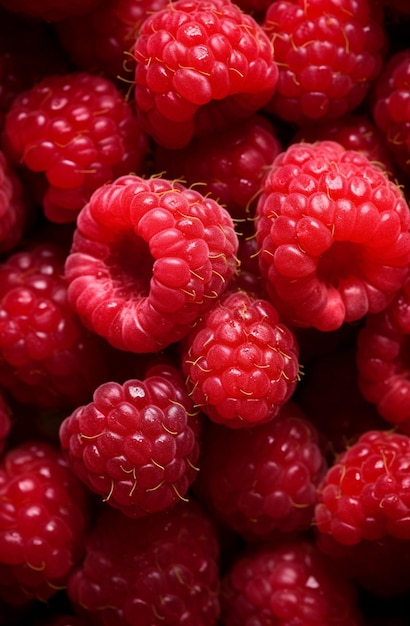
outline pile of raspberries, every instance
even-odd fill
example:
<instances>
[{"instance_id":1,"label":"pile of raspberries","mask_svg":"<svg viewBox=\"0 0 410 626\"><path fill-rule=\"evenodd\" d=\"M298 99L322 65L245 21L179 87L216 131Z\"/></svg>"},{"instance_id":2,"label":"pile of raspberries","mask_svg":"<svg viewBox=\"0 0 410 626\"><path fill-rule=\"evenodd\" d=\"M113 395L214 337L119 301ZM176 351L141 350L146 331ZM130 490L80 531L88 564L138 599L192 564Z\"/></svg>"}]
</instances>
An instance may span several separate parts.
<instances>
[{"instance_id":1,"label":"pile of raspberries","mask_svg":"<svg viewBox=\"0 0 410 626\"><path fill-rule=\"evenodd\" d=\"M410 0L138 0L0 0L0 626L408 626L410 622L410 81Z\"/></svg>"}]
</instances>

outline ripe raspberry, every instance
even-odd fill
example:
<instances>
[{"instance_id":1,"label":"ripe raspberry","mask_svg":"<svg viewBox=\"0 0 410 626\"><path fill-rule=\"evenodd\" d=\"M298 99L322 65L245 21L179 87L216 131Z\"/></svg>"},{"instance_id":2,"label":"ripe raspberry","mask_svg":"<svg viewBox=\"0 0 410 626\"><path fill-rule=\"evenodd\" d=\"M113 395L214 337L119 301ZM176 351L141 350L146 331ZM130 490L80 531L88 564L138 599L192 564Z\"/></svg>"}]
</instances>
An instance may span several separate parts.
<instances>
[{"instance_id":1,"label":"ripe raspberry","mask_svg":"<svg viewBox=\"0 0 410 626\"><path fill-rule=\"evenodd\" d=\"M240 291L226 294L198 323L182 343L182 369L187 378L187 385L195 405L200 407L213 421L234 428L241 428L270 421L294 392L298 377L298 348L292 331L279 321L278 313L270 303Z\"/></svg>"},{"instance_id":2,"label":"ripe raspberry","mask_svg":"<svg viewBox=\"0 0 410 626\"><path fill-rule=\"evenodd\" d=\"M46 408L73 407L89 401L96 386L106 380L107 370L99 337L92 336L82 325L69 306L67 296L67 284L63 277L64 255L54 245L38 243L17 252L9 257L0 266L0 384L11 392L14 397L23 402L29 402Z\"/></svg>"},{"instance_id":3,"label":"ripe raspberry","mask_svg":"<svg viewBox=\"0 0 410 626\"><path fill-rule=\"evenodd\" d=\"M344 149L337 143L327 141L293 144L276 158L263 186L263 192L258 203L256 229L260 249L259 262L269 295L281 314L292 324L304 327L312 326L322 331L337 330L343 323L359 320L369 313L379 312L389 304L402 284L410 258L410 213L400 189L360 153Z\"/></svg>"},{"instance_id":4,"label":"ripe raspberry","mask_svg":"<svg viewBox=\"0 0 410 626\"><path fill-rule=\"evenodd\" d=\"M94 492L103 496L104 501L131 517L141 517L149 513L169 508L185 497L189 487L196 479L196 467L199 455L200 414L194 411L178 369L165 365L148 369L145 380L130 379L122 385L112 382L107 382L96 389L91 403L78 408L62 422L60 433L61 444L76 475Z\"/></svg>"},{"instance_id":5,"label":"ripe raspberry","mask_svg":"<svg viewBox=\"0 0 410 626\"><path fill-rule=\"evenodd\" d=\"M282 149L273 127L266 119L259 115L253 115L246 120L214 135L194 139L187 147L178 151L165 149L157 146L154 155L154 166L157 171L165 171L168 178L184 178L189 185L200 184L201 193L208 194L226 207L234 218L243 218L248 214L253 215L262 179L274 159Z\"/></svg>"},{"instance_id":6,"label":"ripe raspberry","mask_svg":"<svg viewBox=\"0 0 410 626\"><path fill-rule=\"evenodd\" d=\"M94 190L117 176L138 170L146 151L146 137L142 132L132 109L112 82L100 76L81 72L75 72L59 76L47 76L31 89L19 94L14 101L6 117L4 147L13 162L21 164L27 169L41 174L47 181L46 192L43 201L44 212L50 220L58 222L74 221Z\"/></svg>"},{"instance_id":7,"label":"ripe raspberry","mask_svg":"<svg viewBox=\"0 0 410 626\"><path fill-rule=\"evenodd\" d=\"M9 252L20 243L26 231L30 221L32 209L28 200L24 195L22 185L14 169L10 167L3 152L0 151L0 254Z\"/></svg>"},{"instance_id":8,"label":"ripe raspberry","mask_svg":"<svg viewBox=\"0 0 410 626\"><path fill-rule=\"evenodd\" d=\"M276 532L299 532L308 528L312 524L317 488L326 471L326 464L318 443L317 432L296 404L292 402L286 404L275 419L266 424L250 429L233 430L211 424L206 428L202 448L200 465L201 469L195 487L202 500L217 517L247 540L263 539L271 536Z\"/></svg>"},{"instance_id":9,"label":"ripe raspberry","mask_svg":"<svg viewBox=\"0 0 410 626\"><path fill-rule=\"evenodd\" d=\"M89 618L95 626L101 626L108 623L123 626L216 626L219 611L217 562L219 549L214 527L195 502L179 504L171 510L133 521L112 508L101 513L87 543L87 554L82 564L69 580L68 594L79 614Z\"/></svg>"},{"instance_id":10,"label":"ripe raspberry","mask_svg":"<svg viewBox=\"0 0 410 626\"><path fill-rule=\"evenodd\" d=\"M383 30L381 17L369 0L317 0L313 2L302 0L278 0L271 4L266 13L263 25L265 31L271 39L275 58L279 68L279 76L276 91L267 108L281 119L303 125L313 121L333 121L356 109L364 99L369 89L381 70L385 50L386 38Z\"/></svg>"},{"instance_id":11,"label":"ripe raspberry","mask_svg":"<svg viewBox=\"0 0 410 626\"><path fill-rule=\"evenodd\" d=\"M372 95L373 99L372 113L374 121L380 130L385 136L387 145L395 161L406 174L410 174L410 113L407 105L410 94L409 76L410 72L410 48L394 54L390 59L375 84Z\"/></svg>"},{"instance_id":12,"label":"ripe raspberry","mask_svg":"<svg viewBox=\"0 0 410 626\"><path fill-rule=\"evenodd\" d=\"M241 554L234 563L223 580L221 600L222 618L224 626L237 626L256 624L273 624L277 626L330 626L361 626L363 622L358 608L356 588L348 580L343 578L334 567L332 561L327 560L313 545L305 541L296 541L278 545L261 543L251 551Z\"/></svg>"},{"instance_id":13,"label":"ripe raspberry","mask_svg":"<svg viewBox=\"0 0 410 626\"><path fill-rule=\"evenodd\" d=\"M176 182L157 178L145 179L128 175L98 189L80 214L71 252L66 260L66 276L69 283L69 296L72 306L89 326L118 349L135 352L155 352L181 339L200 315L205 313L226 287L235 270L238 241L229 213L211 199Z\"/></svg>"},{"instance_id":14,"label":"ripe raspberry","mask_svg":"<svg viewBox=\"0 0 410 626\"><path fill-rule=\"evenodd\" d=\"M55 27L61 44L77 67L85 71L103 74L115 81L122 79L126 82L135 73L135 61L131 55L139 29L144 19L150 14L160 10L169 4L166 0L105 0L84 15L76 15L56 23Z\"/></svg>"},{"instance_id":15,"label":"ripe raspberry","mask_svg":"<svg viewBox=\"0 0 410 626\"><path fill-rule=\"evenodd\" d=\"M31 16L51 22L66 18L72 15L82 14L86 13L96 7L102 0L65 0L56 2L56 0L0 0L0 4L7 9L13 12L21 13L27 16Z\"/></svg>"},{"instance_id":16,"label":"ripe raspberry","mask_svg":"<svg viewBox=\"0 0 410 626\"><path fill-rule=\"evenodd\" d=\"M398 427L402 431L410 433L410 407L409 400L410 396L409 365L408 355L410 343L410 272L401 289L392 303L383 311L376 315L367 315L364 327L359 331L357 347L357 361L359 386L365 398L376 405L377 410L384 419Z\"/></svg>"},{"instance_id":17,"label":"ripe raspberry","mask_svg":"<svg viewBox=\"0 0 410 626\"><path fill-rule=\"evenodd\" d=\"M410 462L410 437L390 431L374 431L365 432L351 447L341 454L329 470L318 492L318 502L315 513L315 520L319 532L330 535L338 542L345 545L356 545L363 539L377 541L387 535L408 540L410 536L410 496L408 488L408 469Z\"/></svg>"},{"instance_id":18,"label":"ripe raspberry","mask_svg":"<svg viewBox=\"0 0 410 626\"><path fill-rule=\"evenodd\" d=\"M159 144L169 148L183 148L196 135L206 135L211 131L220 131L237 120L244 119L260 109L270 100L276 85L278 71L273 59L271 46L268 38L256 21L229 0L178 0L170 6L149 16L143 23L134 48L134 55L137 61L135 95L137 107L146 129Z\"/></svg>"},{"instance_id":19,"label":"ripe raspberry","mask_svg":"<svg viewBox=\"0 0 410 626\"><path fill-rule=\"evenodd\" d=\"M58 588L65 585L73 567L79 563L83 555L88 528L89 506L85 490L69 469L58 450L42 442L24 442L8 451L0 467L0 598L7 603L23 604L35 598L45 600L53 596Z\"/></svg>"}]
</instances>

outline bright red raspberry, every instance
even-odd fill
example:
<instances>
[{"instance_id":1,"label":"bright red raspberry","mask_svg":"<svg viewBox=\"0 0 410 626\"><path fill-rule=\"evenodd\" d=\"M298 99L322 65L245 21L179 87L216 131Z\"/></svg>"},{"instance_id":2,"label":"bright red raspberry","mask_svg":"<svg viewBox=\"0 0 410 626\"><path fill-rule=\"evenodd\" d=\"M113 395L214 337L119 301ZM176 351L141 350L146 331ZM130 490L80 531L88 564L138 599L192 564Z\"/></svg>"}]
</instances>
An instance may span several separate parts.
<instances>
[{"instance_id":1,"label":"bright red raspberry","mask_svg":"<svg viewBox=\"0 0 410 626\"><path fill-rule=\"evenodd\" d=\"M16 97L6 117L5 128L4 149L13 161L34 172L40 173L47 183L43 203L44 214L52 221L61 222L75 221L79 210L83 208L94 190L116 177L139 169L146 152L146 138L130 105L111 81L98 75L81 72L74 72L69 74L47 76L35 86Z\"/></svg>"},{"instance_id":2,"label":"bright red raspberry","mask_svg":"<svg viewBox=\"0 0 410 626\"><path fill-rule=\"evenodd\" d=\"M352 322L363 318L366 314L379 312L389 304L402 284L410 258L410 212L401 190L361 154L355 151L346 150L336 142L320 141L314 144L305 143L293 144L276 158L263 184L263 192L258 202L256 228L257 238L261 251L259 258L260 268L270 297L288 323L325 331L337 329L345 322Z\"/></svg>"},{"instance_id":3,"label":"bright red raspberry","mask_svg":"<svg viewBox=\"0 0 410 626\"><path fill-rule=\"evenodd\" d=\"M171 510L137 520L133 520L112 509L101 512L87 542L87 554L82 564L69 580L68 594L78 613L89 618L95 626L102 626L109 623L124 626L217 626L219 612L219 584L218 563L219 547L214 527L202 510L193 502L181 503Z\"/></svg>"},{"instance_id":4,"label":"bright red raspberry","mask_svg":"<svg viewBox=\"0 0 410 626\"><path fill-rule=\"evenodd\" d=\"M158 178L143 179L137 176L119 177L119 179L98 189L79 215L72 250L66 261L66 276L69 283L69 296L72 307L95 332L105 337L114 347L131 352L155 352L179 340L188 333L192 324L209 309L226 287L235 270L238 239L229 213L213 200L192 189L187 189L180 183Z\"/></svg>"},{"instance_id":5,"label":"bright red raspberry","mask_svg":"<svg viewBox=\"0 0 410 626\"><path fill-rule=\"evenodd\" d=\"M187 147L177 151L157 146L154 153L154 167L158 172L165 171L167 178L182 178L190 185L197 185L202 194L208 194L224 206L234 218L243 218L249 215L253 216L263 177L273 161L282 149L281 145L275 134L275 129L267 119L255 114L244 121L214 135L193 139Z\"/></svg>"},{"instance_id":6,"label":"bright red raspberry","mask_svg":"<svg viewBox=\"0 0 410 626\"><path fill-rule=\"evenodd\" d=\"M313 518L317 487L324 477L326 464L318 442L318 434L297 405L291 402L283 407L277 417L266 424L249 429L231 430L210 422L205 429L201 455L200 470L195 488L201 499L217 518L248 540L265 539L281 532L299 532L310 527Z\"/></svg>"},{"instance_id":7,"label":"bright red raspberry","mask_svg":"<svg viewBox=\"0 0 410 626\"><path fill-rule=\"evenodd\" d=\"M24 193L22 184L17 174L9 164L3 152L0 149L0 254L9 252L15 248L21 241L28 228L33 211L30 202Z\"/></svg>"},{"instance_id":8,"label":"bright red raspberry","mask_svg":"<svg viewBox=\"0 0 410 626\"><path fill-rule=\"evenodd\" d=\"M278 84L268 109L282 119L302 125L318 120L325 121L335 120L356 109L366 96L370 87L381 70L385 51L386 37L383 30L381 17L368 0L317 0L307 2L303 0L279 0L270 4L262 26L271 39L275 57L279 70Z\"/></svg>"},{"instance_id":9,"label":"bright red raspberry","mask_svg":"<svg viewBox=\"0 0 410 626\"><path fill-rule=\"evenodd\" d=\"M356 588L351 582L340 575L333 563L317 550L314 545L302 540L277 545L259 543L253 550L240 554L223 579L221 599L222 619L223 626L232 626L272 624L280 626L362 626L363 622L359 609Z\"/></svg>"},{"instance_id":10,"label":"bright red raspberry","mask_svg":"<svg viewBox=\"0 0 410 626\"><path fill-rule=\"evenodd\" d=\"M60 430L60 442L75 473L92 491L104 497L104 501L131 517L139 517L169 508L185 497L190 486L196 478L196 467L199 455L199 440L201 421L199 412L194 410L183 381L177 369L166 365L150 368L143 380L131 379L122 384L107 382L96 389L91 403L78 408L63 421Z\"/></svg>"},{"instance_id":11,"label":"bright red raspberry","mask_svg":"<svg viewBox=\"0 0 410 626\"><path fill-rule=\"evenodd\" d=\"M187 378L187 385L195 405L200 407L213 421L234 428L245 428L272 420L282 405L293 395L298 379L298 347L292 331L280 321L277 311L269 302L241 291L229 292L197 323L189 335L182 342L182 369Z\"/></svg>"},{"instance_id":12,"label":"bright red raspberry","mask_svg":"<svg viewBox=\"0 0 410 626\"><path fill-rule=\"evenodd\" d=\"M408 487L408 469L410 465L410 437L396 432L375 430L366 432L349 448L338 457L334 464L328 471L318 493L318 502L315 513L315 520L318 532L329 535L338 542L345 545L355 545L364 540L377 541L387 535L408 540L410 536L410 495Z\"/></svg>"},{"instance_id":13,"label":"bright red raspberry","mask_svg":"<svg viewBox=\"0 0 410 626\"><path fill-rule=\"evenodd\" d=\"M9 450L0 465L0 597L5 603L24 604L33 599L46 600L54 595L59 587L64 587L73 568L83 557L89 522L89 503L86 492L79 480L74 476L58 450L41 441L23 443Z\"/></svg>"},{"instance_id":14,"label":"bright red raspberry","mask_svg":"<svg viewBox=\"0 0 410 626\"><path fill-rule=\"evenodd\" d=\"M130 76L132 80L135 69L135 61L132 57L132 53L140 26L147 16L167 6L167 0L106 0L84 15L76 15L64 20L57 22L55 26L60 42L78 68L89 72L102 73L115 81L123 79L125 86Z\"/></svg>"},{"instance_id":15,"label":"bright red raspberry","mask_svg":"<svg viewBox=\"0 0 410 626\"><path fill-rule=\"evenodd\" d=\"M391 57L376 82L372 94L373 101L372 110L373 118L380 131L384 134L387 145L395 161L406 174L410 174L410 113L407 105L410 94L410 84L409 80L410 70L410 48L398 52Z\"/></svg>"},{"instance_id":16,"label":"bright red raspberry","mask_svg":"<svg viewBox=\"0 0 410 626\"><path fill-rule=\"evenodd\" d=\"M272 49L268 38L256 21L229 0L178 0L168 7L149 16L143 23L135 44L134 55L137 61L135 77L135 97L137 108L147 130L158 143L169 148L182 148L196 135L206 135L211 131L220 131L236 120L244 119L264 106L270 99L275 89L278 73L272 54Z\"/></svg>"},{"instance_id":17,"label":"bright red raspberry","mask_svg":"<svg viewBox=\"0 0 410 626\"><path fill-rule=\"evenodd\" d=\"M74 408L79 404L89 401L96 386L106 380L107 369L101 340L84 328L68 303L67 285L63 276L65 255L53 244L37 243L20 250L7 258L0 266L0 384L9 390L17 400L34 404L46 408Z\"/></svg>"},{"instance_id":18,"label":"bright red raspberry","mask_svg":"<svg viewBox=\"0 0 410 626\"><path fill-rule=\"evenodd\" d=\"M102 0L59 0L57 3L56 0L1 0L1 5L11 11L38 18L51 22L66 18L72 15L83 14L95 8Z\"/></svg>"},{"instance_id":19,"label":"bright red raspberry","mask_svg":"<svg viewBox=\"0 0 410 626\"><path fill-rule=\"evenodd\" d=\"M365 398L376 405L377 410L383 418L406 433L410 433L410 382L409 378L410 368L408 356L410 344L410 274L408 274L402 288L392 303L383 311L375 315L367 315L363 329L359 331L357 346L357 361L359 386Z\"/></svg>"}]
</instances>

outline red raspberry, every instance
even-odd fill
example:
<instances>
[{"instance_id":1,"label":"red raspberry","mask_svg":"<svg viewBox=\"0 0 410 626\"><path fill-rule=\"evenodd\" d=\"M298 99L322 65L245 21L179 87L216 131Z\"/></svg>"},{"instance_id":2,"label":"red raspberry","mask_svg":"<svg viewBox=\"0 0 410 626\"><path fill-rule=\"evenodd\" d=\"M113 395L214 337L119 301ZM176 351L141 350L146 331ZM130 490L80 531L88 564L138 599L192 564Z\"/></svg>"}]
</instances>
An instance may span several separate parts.
<instances>
[{"instance_id":1,"label":"red raspberry","mask_svg":"<svg viewBox=\"0 0 410 626\"><path fill-rule=\"evenodd\" d=\"M74 15L87 13L97 6L102 0L58 0L58 2L55 0L1 0L1 5L7 9L13 12L21 13L25 15L40 18L46 21L56 21Z\"/></svg>"},{"instance_id":2,"label":"red raspberry","mask_svg":"<svg viewBox=\"0 0 410 626\"><path fill-rule=\"evenodd\" d=\"M317 0L313 2L302 0L278 0L271 4L266 13L263 27L271 39L275 58L279 68L279 76L276 91L267 108L280 118L300 125L319 120L326 121L337 119L357 108L363 100L382 67L386 38L383 30L381 17L368 0Z\"/></svg>"},{"instance_id":3,"label":"red raspberry","mask_svg":"<svg viewBox=\"0 0 410 626\"><path fill-rule=\"evenodd\" d=\"M66 276L69 283L69 296L72 306L89 326L119 349L135 352L156 352L186 335L197 318L208 310L226 287L235 270L238 241L229 213L211 199L176 182L155 178L145 180L136 176L123 177L97 190L79 215L71 253L66 260Z\"/></svg>"},{"instance_id":4,"label":"red raspberry","mask_svg":"<svg viewBox=\"0 0 410 626\"><path fill-rule=\"evenodd\" d=\"M251 551L241 554L233 564L223 581L221 600L223 626L261 625L290 626L363 626L362 618L359 612L356 589L351 582L342 577L334 567L332 561L328 560L310 542L296 541L279 545L260 544Z\"/></svg>"},{"instance_id":5,"label":"red raspberry","mask_svg":"<svg viewBox=\"0 0 410 626\"><path fill-rule=\"evenodd\" d=\"M100 76L81 72L75 72L59 76L47 76L31 89L19 94L14 101L6 117L4 147L6 152L14 162L22 164L31 171L43 174L47 181L47 188L43 201L43 207L46 215L51 221L62 222L74 221L79 211L86 203L94 190L117 176L138 170L146 151L146 137L142 132L132 109L112 82Z\"/></svg>"},{"instance_id":6,"label":"red raspberry","mask_svg":"<svg viewBox=\"0 0 410 626\"><path fill-rule=\"evenodd\" d=\"M104 501L131 517L141 517L149 513L169 508L185 497L189 487L196 477L196 467L199 455L200 415L194 411L183 381L175 368L164 365L149 369L144 380L130 379L122 385L112 382L107 382L96 389L92 402L75 410L61 425L60 434L61 445L66 454L75 473L91 490L103 496Z\"/></svg>"},{"instance_id":7,"label":"red raspberry","mask_svg":"<svg viewBox=\"0 0 410 626\"><path fill-rule=\"evenodd\" d=\"M0 383L10 391L18 400L49 408L63 407L70 408L89 401L96 386L106 379L107 369L100 340L84 328L69 306L67 296L67 284L63 277L64 255L54 245L38 243L17 252L0 265Z\"/></svg>"},{"instance_id":8,"label":"red raspberry","mask_svg":"<svg viewBox=\"0 0 410 626\"><path fill-rule=\"evenodd\" d=\"M115 81L121 79L127 83L129 77L133 78L135 70L135 60L131 57L139 29L144 19L150 14L160 10L169 4L167 0L104 0L94 9L83 15L76 15L56 23L55 26L60 42L78 68L89 72L102 73Z\"/></svg>"},{"instance_id":9,"label":"red raspberry","mask_svg":"<svg viewBox=\"0 0 410 626\"><path fill-rule=\"evenodd\" d=\"M257 111L269 101L275 89L278 71L273 59L271 46L268 38L256 21L229 0L178 0L168 7L148 17L143 23L134 48L134 54L137 61L135 95L138 110L147 130L159 144L172 148L181 148L188 144L194 135L205 135L212 131L220 131L236 120L244 119Z\"/></svg>"},{"instance_id":10,"label":"red raspberry","mask_svg":"<svg viewBox=\"0 0 410 626\"><path fill-rule=\"evenodd\" d=\"M410 113L407 105L410 94L409 76L410 72L410 48L394 54L390 59L375 84L373 92L373 104L372 111L374 120L379 129L385 136L386 141L392 155L396 162L406 174L410 174Z\"/></svg>"},{"instance_id":11,"label":"red raspberry","mask_svg":"<svg viewBox=\"0 0 410 626\"><path fill-rule=\"evenodd\" d=\"M330 536L340 543L346 545L356 545L363 539L377 541L387 535L406 540L410 539L410 496L408 488L408 468L410 464L410 437L391 431L379 431L375 430L366 432L349 448L341 454L329 470L318 492L318 502L315 513L315 520L319 532Z\"/></svg>"},{"instance_id":12,"label":"red raspberry","mask_svg":"<svg viewBox=\"0 0 410 626\"><path fill-rule=\"evenodd\" d=\"M0 254L9 252L20 243L26 230L30 220L32 211L28 199L24 196L22 184L15 171L9 165L3 152L0 151Z\"/></svg>"},{"instance_id":13,"label":"red raspberry","mask_svg":"<svg viewBox=\"0 0 410 626\"><path fill-rule=\"evenodd\" d=\"M69 597L80 614L90 619L95 626L110 624L127 626L216 626L219 610L217 561L219 549L214 527L196 503L181 503L171 510L133 521L112 508L101 513L87 543L87 553L83 563L71 577L68 586Z\"/></svg>"},{"instance_id":14,"label":"red raspberry","mask_svg":"<svg viewBox=\"0 0 410 626\"><path fill-rule=\"evenodd\" d=\"M269 295L281 314L292 324L328 331L339 328L343 323L359 320L367 314L379 312L389 304L402 284L410 258L409 208L399 188L360 153L344 149L335 142L321 141L314 144L305 143L293 144L276 158L264 182L263 192L259 200L256 226L258 242L262 252L259 256L260 267Z\"/></svg>"},{"instance_id":15,"label":"red raspberry","mask_svg":"<svg viewBox=\"0 0 410 626\"><path fill-rule=\"evenodd\" d=\"M367 315L364 326L360 331L358 337L357 352L358 378L360 388L365 398L376 405L378 411L383 418L403 431L410 434L410 395L409 364L408 355L410 343L410 272L402 288L398 293L394 301L383 311L376 315Z\"/></svg>"},{"instance_id":16,"label":"red raspberry","mask_svg":"<svg viewBox=\"0 0 410 626\"><path fill-rule=\"evenodd\" d=\"M282 406L293 394L298 380L298 349L293 333L279 319L278 313L268 301L255 298L250 294L240 291L226 294L196 325L182 343L182 369L187 378L187 385L193 400L212 420L233 428L242 428L271 421Z\"/></svg>"},{"instance_id":17,"label":"red raspberry","mask_svg":"<svg viewBox=\"0 0 410 626\"><path fill-rule=\"evenodd\" d=\"M318 444L318 438L315 428L311 425L297 405L292 402L286 404L275 419L268 423L251 429L232 430L213 424L207 426L201 452L200 471L195 487L201 498L220 520L248 540L262 539L271 536L276 532L297 532L307 529L312 523L317 490L326 470L324 458Z\"/></svg>"},{"instance_id":18,"label":"red raspberry","mask_svg":"<svg viewBox=\"0 0 410 626\"><path fill-rule=\"evenodd\" d=\"M89 506L85 490L69 469L58 450L39 441L24 443L8 451L0 467L0 598L7 603L25 603L35 598L45 600L53 596L59 587L65 585L73 567L79 563L83 555L88 527Z\"/></svg>"},{"instance_id":19,"label":"red raspberry","mask_svg":"<svg viewBox=\"0 0 410 626\"><path fill-rule=\"evenodd\" d=\"M273 127L266 119L259 115L255 115L215 135L193 139L187 147L178 151L157 147L154 154L154 166L157 171L165 171L168 178L184 178L190 186L198 184L202 194L208 194L226 207L234 218L242 218L248 214L253 215L262 180L268 168L282 149Z\"/></svg>"}]
</instances>

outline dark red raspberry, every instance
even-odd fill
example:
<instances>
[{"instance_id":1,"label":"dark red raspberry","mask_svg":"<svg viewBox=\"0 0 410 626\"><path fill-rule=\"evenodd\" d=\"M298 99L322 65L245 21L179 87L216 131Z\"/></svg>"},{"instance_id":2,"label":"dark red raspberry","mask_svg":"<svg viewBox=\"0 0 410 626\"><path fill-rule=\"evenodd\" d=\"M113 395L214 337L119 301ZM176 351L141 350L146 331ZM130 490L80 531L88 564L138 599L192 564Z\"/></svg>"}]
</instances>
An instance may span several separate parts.
<instances>
[{"instance_id":1,"label":"dark red raspberry","mask_svg":"<svg viewBox=\"0 0 410 626\"><path fill-rule=\"evenodd\" d=\"M410 48L396 53L389 60L375 84L372 95L373 99L372 113L376 124L385 137L388 146L395 161L406 174L410 174L410 112L408 108L408 100L410 96Z\"/></svg>"},{"instance_id":2,"label":"dark red raspberry","mask_svg":"<svg viewBox=\"0 0 410 626\"><path fill-rule=\"evenodd\" d=\"M349 448L338 457L334 464L328 471L318 493L318 502L315 513L315 520L318 532L329 535L338 542L345 545L356 545L363 539L376 542L386 536L409 540L410 536L410 495L408 487L408 469L410 465L410 437L391 431L381 431L375 430L366 432Z\"/></svg>"},{"instance_id":3,"label":"dark red raspberry","mask_svg":"<svg viewBox=\"0 0 410 626\"><path fill-rule=\"evenodd\" d=\"M280 532L299 532L308 528L312 524L316 497L316 490L326 471L326 464L318 443L317 432L296 404L290 402L285 405L275 419L266 424L249 429L232 430L213 424L207 425L201 451L200 470L195 487L201 498L217 518L248 540L264 539Z\"/></svg>"},{"instance_id":4,"label":"dark red raspberry","mask_svg":"<svg viewBox=\"0 0 410 626\"><path fill-rule=\"evenodd\" d=\"M226 210L214 201L179 183L157 178L143 179L136 176L123 177L97 190L79 215L72 250L66 261L66 276L69 283L69 296L71 304L87 325L119 349L135 352L155 352L179 340L188 333L192 324L208 310L226 287L235 270L238 241L231 218Z\"/></svg>"},{"instance_id":5,"label":"dark red raspberry","mask_svg":"<svg viewBox=\"0 0 410 626\"><path fill-rule=\"evenodd\" d=\"M20 243L31 221L32 207L29 200L24 194L22 184L15 171L9 164L3 152L0 151L0 254L9 252Z\"/></svg>"},{"instance_id":6,"label":"dark red raspberry","mask_svg":"<svg viewBox=\"0 0 410 626\"><path fill-rule=\"evenodd\" d=\"M262 625L289 626L363 626L362 617L358 608L357 590L353 584L339 574L331 560L327 560L313 545L305 541L296 541L278 545L261 543L251 551L239 555L223 580L221 599L222 619L224 626Z\"/></svg>"},{"instance_id":7,"label":"dark red raspberry","mask_svg":"<svg viewBox=\"0 0 410 626\"><path fill-rule=\"evenodd\" d=\"M24 442L8 451L0 467L0 596L3 602L21 604L37 599L45 600L52 597L58 589L64 586L74 566L78 564L83 556L89 521L89 504L86 492L79 480L74 476L58 450L42 442Z\"/></svg>"},{"instance_id":8,"label":"dark red raspberry","mask_svg":"<svg viewBox=\"0 0 410 626\"><path fill-rule=\"evenodd\" d=\"M266 13L263 27L271 39L275 58L279 69L279 76L276 90L268 109L282 119L302 125L315 121L328 121L336 119L356 109L366 96L370 87L381 70L385 51L386 39L382 25L381 12L367 0L317 0L313 3L302 0L279 0L270 4Z\"/></svg>"},{"instance_id":9,"label":"dark red raspberry","mask_svg":"<svg viewBox=\"0 0 410 626\"><path fill-rule=\"evenodd\" d=\"M0 0L0 4L7 9L11 11L38 18L51 22L66 18L72 15L83 14L95 8L102 0L59 0L57 3L56 0Z\"/></svg>"},{"instance_id":10,"label":"dark red raspberry","mask_svg":"<svg viewBox=\"0 0 410 626\"><path fill-rule=\"evenodd\" d=\"M127 83L129 79L133 80L135 69L135 60L132 55L133 50L139 29L144 19L149 15L167 6L167 0L104 0L94 9L83 15L76 15L56 23L55 26L60 42L78 68L88 72L101 73L115 81L123 79L123 86L128 87Z\"/></svg>"},{"instance_id":11,"label":"dark red raspberry","mask_svg":"<svg viewBox=\"0 0 410 626\"><path fill-rule=\"evenodd\" d=\"M183 381L177 369L166 365L159 365L148 370L144 380L130 379L122 385L112 382L107 382L96 389L92 402L75 410L61 425L60 434L61 445L76 475L94 492L104 497L104 501L131 517L139 517L174 506L180 499L184 499L190 486L196 478L199 453L200 415L194 410Z\"/></svg>"},{"instance_id":12,"label":"dark red raspberry","mask_svg":"<svg viewBox=\"0 0 410 626\"><path fill-rule=\"evenodd\" d=\"M180 148L188 144L194 135L206 135L211 131L219 131L235 121L246 118L260 109L269 101L274 91L278 74L269 39L257 22L229 0L178 0L168 7L149 16L143 23L135 44L134 53L137 63L135 77L135 96L137 107L146 129L158 143L169 148Z\"/></svg>"},{"instance_id":13,"label":"dark red raspberry","mask_svg":"<svg viewBox=\"0 0 410 626\"><path fill-rule=\"evenodd\" d=\"M264 181L263 192L259 200L256 226L257 238L261 251L259 258L260 268L270 297L288 323L306 327L312 326L323 331L338 329L344 322L352 322L363 318L366 314L379 312L389 304L402 284L410 258L410 211L400 189L360 153L344 149L340 144L328 141L293 144L276 158L270 171Z\"/></svg>"},{"instance_id":14,"label":"dark red raspberry","mask_svg":"<svg viewBox=\"0 0 410 626\"><path fill-rule=\"evenodd\" d=\"M403 286L392 303L383 311L376 315L367 315L364 327L359 331L357 347L357 361L359 386L365 398L376 405L377 410L383 418L406 433L410 434L410 382L409 378L410 368L409 355L410 339L410 274L408 274Z\"/></svg>"},{"instance_id":15,"label":"dark red raspberry","mask_svg":"<svg viewBox=\"0 0 410 626\"><path fill-rule=\"evenodd\" d=\"M109 623L120 626L216 626L219 612L219 577L217 563L219 548L214 527L199 507L193 502L181 503L171 510L136 520L131 520L118 511L111 509L101 513L87 543L87 554L82 564L69 580L68 594L79 613L90 619L95 626L102 626Z\"/></svg>"},{"instance_id":16,"label":"dark red raspberry","mask_svg":"<svg viewBox=\"0 0 410 626\"><path fill-rule=\"evenodd\" d=\"M73 72L62 76L52 75L45 78L32 88L18 95L15 99L6 117L5 128L4 149L13 161L46 178L47 183L43 206L46 215L51 221L62 222L75 221L78 212L86 203L94 190L116 177L139 169L146 152L146 137L142 132L130 104L126 102L114 83L100 76L83 72Z\"/></svg>"},{"instance_id":17,"label":"dark red raspberry","mask_svg":"<svg viewBox=\"0 0 410 626\"><path fill-rule=\"evenodd\" d=\"M95 387L106 379L108 369L106 364L101 340L86 330L68 304L67 285L63 275L65 255L53 244L38 243L17 252L7 258L0 266L0 384L5 387L19 400L47 408L72 408L90 400Z\"/></svg>"},{"instance_id":18,"label":"dark red raspberry","mask_svg":"<svg viewBox=\"0 0 410 626\"><path fill-rule=\"evenodd\" d=\"M182 342L182 369L187 378L187 385L194 403L198 406L214 421L233 428L242 428L267 422L273 419L281 407L293 394L298 380L298 347L292 331L280 321L277 311L269 302L238 290L238 292L229 292L197 323L189 335Z\"/></svg>"},{"instance_id":19,"label":"dark red raspberry","mask_svg":"<svg viewBox=\"0 0 410 626\"><path fill-rule=\"evenodd\" d=\"M165 171L167 178L183 178L189 185L196 186L204 195L208 194L228 209L233 218L242 218L248 215L253 215L263 176L281 150L281 145L275 135L274 127L263 116L255 115L217 134L192 140L187 147L178 151L157 147L154 156L154 166L158 172Z\"/></svg>"}]
</instances>

